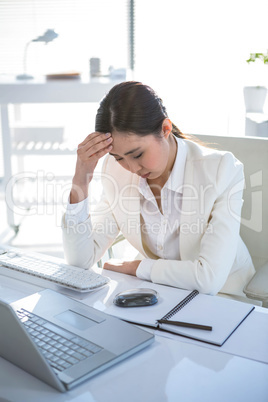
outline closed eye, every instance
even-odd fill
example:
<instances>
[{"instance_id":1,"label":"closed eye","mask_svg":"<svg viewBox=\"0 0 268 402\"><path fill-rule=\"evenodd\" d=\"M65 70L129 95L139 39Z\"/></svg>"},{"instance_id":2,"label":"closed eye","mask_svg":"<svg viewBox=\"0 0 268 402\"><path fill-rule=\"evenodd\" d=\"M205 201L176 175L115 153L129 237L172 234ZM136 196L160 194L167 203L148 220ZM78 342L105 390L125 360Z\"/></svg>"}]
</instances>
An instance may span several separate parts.
<instances>
[{"instance_id":1,"label":"closed eye","mask_svg":"<svg viewBox=\"0 0 268 402\"><path fill-rule=\"evenodd\" d=\"M140 154L132 158L136 159L140 158L143 154L143 152L140 153ZM118 162L124 159L122 158L116 158L114 159Z\"/></svg>"},{"instance_id":2,"label":"closed eye","mask_svg":"<svg viewBox=\"0 0 268 402\"><path fill-rule=\"evenodd\" d=\"M140 153L140 154L134 157L134 159L137 159L141 157L143 153Z\"/></svg>"}]
</instances>

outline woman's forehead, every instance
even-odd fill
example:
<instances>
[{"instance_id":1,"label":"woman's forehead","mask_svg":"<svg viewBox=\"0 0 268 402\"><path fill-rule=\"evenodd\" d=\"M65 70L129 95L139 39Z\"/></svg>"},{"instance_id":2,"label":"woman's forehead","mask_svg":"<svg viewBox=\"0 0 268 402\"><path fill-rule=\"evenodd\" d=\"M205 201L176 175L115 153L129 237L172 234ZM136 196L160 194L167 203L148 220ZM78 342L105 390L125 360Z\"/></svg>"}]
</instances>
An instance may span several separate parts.
<instances>
[{"instance_id":1,"label":"woman's forehead","mask_svg":"<svg viewBox=\"0 0 268 402\"><path fill-rule=\"evenodd\" d=\"M117 154L119 155L131 153L135 150L145 146L151 144L154 139L153 135L140 136L134 133L113 131L112 134L113 139L112 146L113 144L113 149L111 150L111 154Z\"/></svg>"},{"instance_id":2,"label":"woman's forehead","mask_svg":"<svg viewBox=\"0 0 268 402\"><path fill-rule=\"evenodd\" d=\"M140 147L144 142L144 137L139 136L135 134L125 133L112 132L113 143L112 141L113 148L111 152L112 153L124 154L129 152L134 148Z\"/></svg>"}]
</instances>

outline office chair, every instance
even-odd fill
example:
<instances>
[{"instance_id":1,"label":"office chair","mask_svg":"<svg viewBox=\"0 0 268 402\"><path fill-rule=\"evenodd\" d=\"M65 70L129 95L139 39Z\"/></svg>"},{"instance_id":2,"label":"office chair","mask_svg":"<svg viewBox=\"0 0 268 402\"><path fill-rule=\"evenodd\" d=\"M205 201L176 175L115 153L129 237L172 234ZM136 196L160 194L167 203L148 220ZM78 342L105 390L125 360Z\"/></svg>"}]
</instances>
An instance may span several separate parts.
<instances>
[{"instance_id":1,"label":"office chair","mask_svg":"<svg viewBox=\"0 0 268 402\"><path fill-rule=\"evenodd\" d=\"M244 204L242 209L240 234L242 238L247 246L252 258L256 270L255 274L248 284L244 287L244 292L248 298L261 301L263 307L268 307L268 138L252 137L236 137L201 135L195 135L198 139L216 149L230 151L244 164L245 182L245 187L243 196L244 200Z\"/></svg>"}]
</instances>

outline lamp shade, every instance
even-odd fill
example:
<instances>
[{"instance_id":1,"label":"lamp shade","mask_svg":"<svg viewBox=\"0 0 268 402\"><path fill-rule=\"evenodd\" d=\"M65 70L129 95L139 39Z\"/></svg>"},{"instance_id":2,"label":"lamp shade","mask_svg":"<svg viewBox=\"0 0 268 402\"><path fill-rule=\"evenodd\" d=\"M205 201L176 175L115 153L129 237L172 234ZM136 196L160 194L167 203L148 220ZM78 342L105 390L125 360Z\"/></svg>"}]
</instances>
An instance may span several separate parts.
<instances>
[{"instance_id":1,"label":"lamp shade","mask_svg":"<svg viewBox=\"0 0 268 402\"><path fill-rule=\"evenodd\" d=\"M47 43L52 41L59 36L58 35L53 29L48 29L44 34L40 36L35 39L32 40L32 42L43 42Z\"/></svg>"}]
</instances>

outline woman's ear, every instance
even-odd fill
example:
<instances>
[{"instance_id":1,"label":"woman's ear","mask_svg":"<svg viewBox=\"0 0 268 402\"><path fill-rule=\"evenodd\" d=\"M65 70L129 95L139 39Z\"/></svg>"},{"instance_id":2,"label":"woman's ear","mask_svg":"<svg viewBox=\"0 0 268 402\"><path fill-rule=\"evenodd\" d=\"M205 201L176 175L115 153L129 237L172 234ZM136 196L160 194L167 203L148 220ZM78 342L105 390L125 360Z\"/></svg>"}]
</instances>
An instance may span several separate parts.
<instances>
[{"instance_id":1,"label":"woman's ear","mask_svg":"<svg viewBox=\"0 0 268 402\"><path fill-rule=\"evenodd\" d=\"M172 131L172 123L170 119L169 118L165 118L162 124L162 128L163 136L167 139Z\"/></svg>"}]
</instances>

